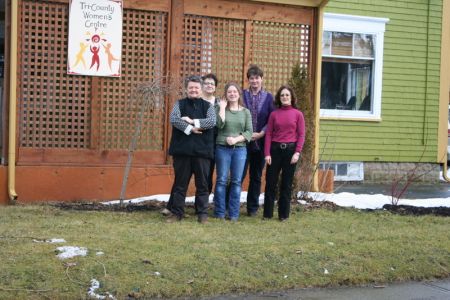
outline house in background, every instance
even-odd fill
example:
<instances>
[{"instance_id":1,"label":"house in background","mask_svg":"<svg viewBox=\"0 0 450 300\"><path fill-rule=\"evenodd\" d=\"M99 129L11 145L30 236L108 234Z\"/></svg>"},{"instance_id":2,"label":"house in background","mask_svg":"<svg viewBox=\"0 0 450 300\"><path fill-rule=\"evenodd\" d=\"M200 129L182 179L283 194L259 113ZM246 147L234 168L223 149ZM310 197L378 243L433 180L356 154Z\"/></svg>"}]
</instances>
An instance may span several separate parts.
<instances>
[{"instance_id":1,"label":"house in background","mask_svg":"<svg viewBox=\"0 0 450 300\"><path fill-rule=\"evenodd\" d=\"M69 0L8 0L0 3L5 9L3 16L5 63L1 112L0 204L17 197L20 202L47 201L106 200L119 198L130 139L134 132L137 107L131 95L137 84L165 75L178 77L215 72L221 81L218 91L222 91L224 82L232 80L246 85L245 71L250 63L259 64L265 71L265 87L272 92L289 79L293 65L298 62L311 74L313 89L312 100L320 122L316 130L316 163L319 159L326 169L332 160L337 179L379 181L408 170L416 162L428 170L431 178L438 178L439 164L445 162L448 93L450 85L450 2L442 0L388 1L354 0L168 0L143 1L123 0L122 74L120 78L67 75L67 59ZM173 177L172 169L167 152L170 130L168 115L176 97L167 97L161 107L145 112L144 124L128 182L126 198L169 192Z\"/></svg>"},{"instance_id":2,"label":"house in background","mask_svg":"<svg viewBox=\"0 0 450 300\"><path fill-rule=\"evenodd\" d=\"M446 163L448 109L450 85L450 2L445 0L381 1L359 0L330 0L325 8L322 48L322 71L320 109L320 147L322 167L334 169L336 180L390 182L399 176L403 176L418 164L416 175L425 174L420 180L435 182L439 180L440 163Z\"/></svg>"},{"instance_id":3,"label":"house in background","mask_svg":"<svg viewBox=\"0 0 450 300\"><path fill-rule=\"evenodd\" d=\"M12 28L7 33L7 74L5 82L9 89L6 93L2 115L3 126L2 163L0 170L0 198L4 203L16 197L21 202L56 200L61 201L118 199L120 193L130 140L133 134L138 110L132 96L133 90L139 83L154 80L161 76L184 77L191 74L216 73L220 79L219 94L225 82L232 80L247 86L245 72L250 63L259 64L265 71L265 85L268 90L274 91L289 79L294 63L299 63L313 75L317 75L320 63L320 30L324 0L272 0L268 1L232 0L166 0L144 1L123 0L123 25L121 77L76 76L67 74L69 0L23 0L13 1L6 1L6 28ZM167 97L162 105L145 113L144 124L128 181L126 198L169 192L173 179L172 167L167 152L170 130L168 116L176 97ZM313 77L313 86L318 79Z\"/></svg>"}]
</instances>

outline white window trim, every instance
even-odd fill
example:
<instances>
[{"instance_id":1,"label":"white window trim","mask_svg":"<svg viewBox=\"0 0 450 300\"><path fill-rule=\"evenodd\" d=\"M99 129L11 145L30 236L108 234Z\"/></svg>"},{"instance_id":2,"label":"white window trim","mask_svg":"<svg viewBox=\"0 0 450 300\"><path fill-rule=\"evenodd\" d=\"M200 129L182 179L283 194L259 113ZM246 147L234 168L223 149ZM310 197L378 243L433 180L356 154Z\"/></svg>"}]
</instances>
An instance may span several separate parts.
<instances>
[{"instance_id":1,"label":"white window trim","mask_svg":"<svg viewBox=\"0 0 450 300\"><path fill-rule=\"evenodd\" d=\"M373 88L372 92L373 98L373 103L371 111L350 111L342 110L320 109L320 117L328 118L365 120L376 121L381 120L381 108L382 78L383 56L385 24L390 20L386 18L379 18L360 16L346 15L340 14L324 13L323 31L342 32L353 33L370 34L374 35L375 43L375 57L373 83Z\"/></svg>"},{"instance_id":2,"label":"white window trim","mask_svg":"<svg viewBox=\"0 0 450 300\"><path fill-rule=\"evenodd\" d=\"M330 161L328 162L321 162L320 165L321 169L326 170L334 170L334 181L364 181L364 162L348 162ZM337 172L338 165L347 164L347 175L339 175Z\"/></svg>"}]
</instances>

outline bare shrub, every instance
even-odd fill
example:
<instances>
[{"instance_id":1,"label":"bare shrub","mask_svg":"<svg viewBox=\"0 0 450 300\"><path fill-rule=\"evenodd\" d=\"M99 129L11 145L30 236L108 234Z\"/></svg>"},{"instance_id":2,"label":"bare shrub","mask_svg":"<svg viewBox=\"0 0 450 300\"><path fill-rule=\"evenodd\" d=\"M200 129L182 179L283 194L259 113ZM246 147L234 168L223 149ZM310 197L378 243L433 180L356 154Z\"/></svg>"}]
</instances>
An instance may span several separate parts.
<instances>
[{"instance_id":1,"label":"bare shrub","mask_svg":"<svg viewBox=\"0 0 450 300\"><path fill-rule=\"evenodd\" d=\"M160 76L150 81L137 84L133 92L130 100L132 109L136 110L135 130L133 135L131 138L128 150L128 157L123 177L120 198L120 205L123 205L129 173L131 166L134 152L136 149L141 133L145 112L158 110L159 111L164 112L166 100L168 96L175 98L181 98L183 91L183 84L182 80L176 78L172 78L168 76Z\"/></svg>"}]
</instances>

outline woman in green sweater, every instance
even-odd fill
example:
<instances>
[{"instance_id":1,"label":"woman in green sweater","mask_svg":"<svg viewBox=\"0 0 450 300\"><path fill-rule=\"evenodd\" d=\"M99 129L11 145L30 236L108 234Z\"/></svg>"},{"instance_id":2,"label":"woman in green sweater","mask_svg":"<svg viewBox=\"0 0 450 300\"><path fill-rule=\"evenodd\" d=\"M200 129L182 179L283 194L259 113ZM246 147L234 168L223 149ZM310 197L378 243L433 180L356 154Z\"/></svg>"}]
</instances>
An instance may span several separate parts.
<instances>
[{"instance_id":1,"label":"woman in green sweater","mask_svg":"<svg viewBox=\"0 0 450 300\"><path fill-rule=\"evenodd\" d=\"M237 221L239 216L241 185L243 171L247 154L246 143L250 141L253 133L251 115L249 110L243 106L241 97L242 93L240 87L235 83L228 83L225 87L225 99L221 99L217 108L217 123L218 133L216 141L216 148L215 155L217 175L214 197L214 215L216 218L225 219L226 210L231 221ZM226 191L228 178L230 178L229 203L227 208L225 204Z\"/></svg>"}]
</instances>

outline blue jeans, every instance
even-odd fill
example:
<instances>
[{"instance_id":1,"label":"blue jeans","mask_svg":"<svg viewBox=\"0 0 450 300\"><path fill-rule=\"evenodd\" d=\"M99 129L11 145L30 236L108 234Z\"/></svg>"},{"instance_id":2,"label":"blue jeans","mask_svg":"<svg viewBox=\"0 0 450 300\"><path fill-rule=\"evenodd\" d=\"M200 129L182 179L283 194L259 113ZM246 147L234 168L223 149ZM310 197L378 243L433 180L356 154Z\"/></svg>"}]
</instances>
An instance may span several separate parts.
<instances>
[{"instance_id":1,"label":"blue jeans","mask_svg":"<svg viewBox=\"0 0 450 300\"><path fill-rule=\"evenodd\" d=\"M235 220L239 217L241 188L242 176L245 164L247 153L246 147L234 147L218 145L217 146L215 154L216 168L216 172L217 176L214 197L214 216L218 218L224 218L227 208L225 202L228 178L230 178L230 184L228 212L230 219Z\"/></svg>"}]
</instances>

